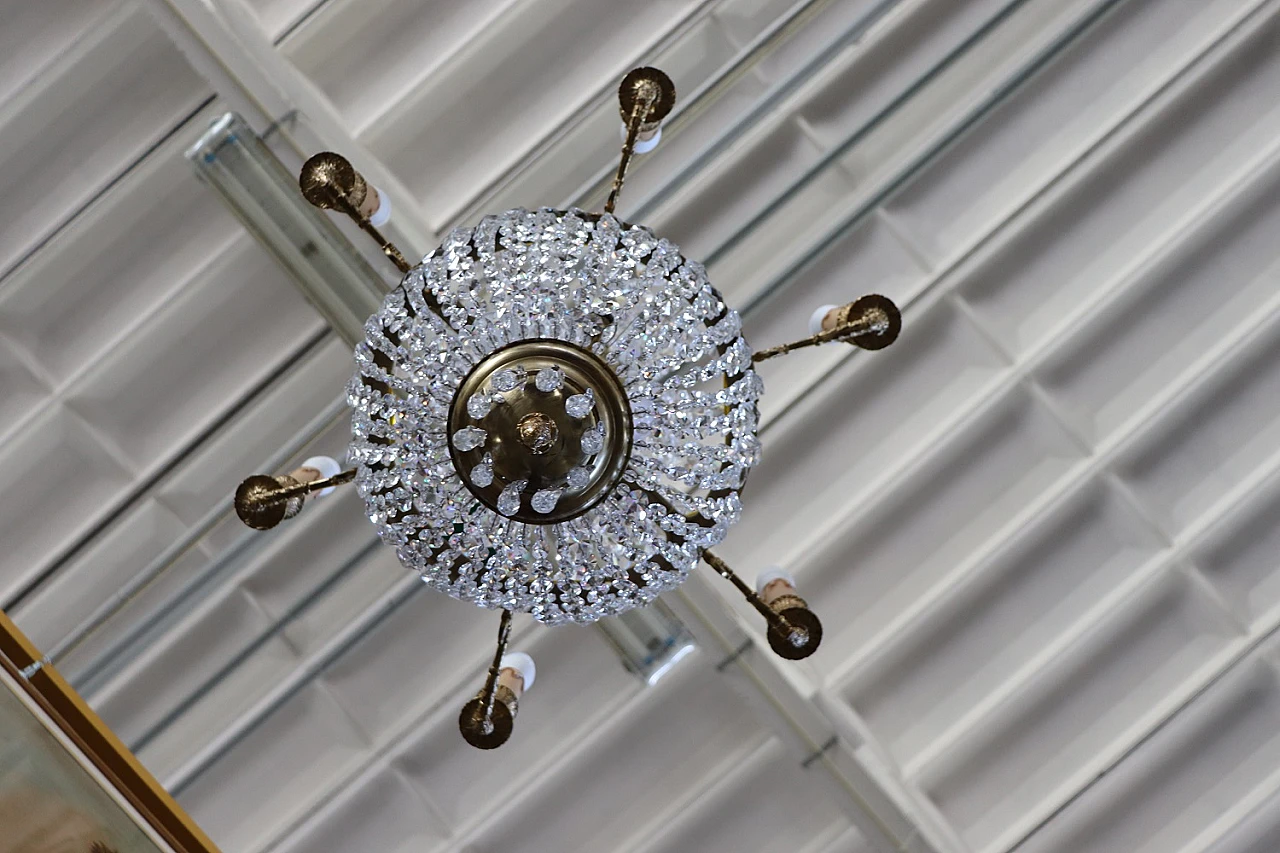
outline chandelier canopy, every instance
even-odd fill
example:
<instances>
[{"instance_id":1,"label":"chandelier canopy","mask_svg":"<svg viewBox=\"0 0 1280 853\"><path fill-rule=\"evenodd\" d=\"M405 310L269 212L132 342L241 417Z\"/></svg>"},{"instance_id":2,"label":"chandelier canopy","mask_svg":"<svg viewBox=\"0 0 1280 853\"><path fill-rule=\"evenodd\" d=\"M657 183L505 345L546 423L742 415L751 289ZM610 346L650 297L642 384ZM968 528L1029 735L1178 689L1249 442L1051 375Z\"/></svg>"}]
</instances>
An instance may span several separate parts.
<instances>
[{"instance_id":1,"label":"chandelier canopy","mask_svg":"<svg viewBox=\"0 0 1280 853\"><path fill-rule=\"evenodd\" d=\"M703 267L646 228L619 222L613 215L543 209L487 216L474 228L460 228L408 273L367 324L347 398L355 411L349 459L357 468L355 482L383 541L395 548L401 561L442 592L481 606L528 612L544 623L589 622L642 605L681 583L706 548L720 542L741 513L739 489L760 456L755 402L763 390L736 314L710 285Z\"/></svg>"}]
</instances>

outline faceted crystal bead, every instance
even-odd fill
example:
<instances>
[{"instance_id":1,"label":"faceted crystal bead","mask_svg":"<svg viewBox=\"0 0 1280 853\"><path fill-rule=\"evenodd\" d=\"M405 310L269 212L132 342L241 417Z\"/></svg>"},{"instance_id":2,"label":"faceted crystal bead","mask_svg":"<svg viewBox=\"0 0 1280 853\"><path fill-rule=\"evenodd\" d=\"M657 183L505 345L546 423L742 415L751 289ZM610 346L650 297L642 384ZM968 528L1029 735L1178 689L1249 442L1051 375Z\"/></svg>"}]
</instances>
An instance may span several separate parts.
<instances>
[{"instance_id":1,"label":"faceted crystal bead","mask_svg":"<svg viewBox=\"0 0 1280 853\"><path fill-rule=\"evenodd\" d=\"M581 448L583 452L589 455L599 453L603 446L604 436L604 430L602 425L598 425L582 433L581 439Z\"/></svg>"},{"instance_id":2,"label":"faceted crystal bead","mask_svg":"<svg viewBox=\"0 0 1280 853\"><path fill-rule=\"evenodd\" d=\"M591 388L587 388L582 394L572 395L565 400L566 411L569 416L578 419L582 419L591 411L595 404L594 393Z\"/></svg>"},{"instance_id":3,"label":"faceted crystal bead","mask_svg":"<svg viewBox=\"0 0 1280 853\"><path fill-rule=\"evenodd\" d=\"M469 451L484 446L488 435L485 430L473 426L469 426L456 431L453 436L453 446L460 451Z\"/></svg>"},{"instance_id":4,"label":"faceted crystal bead","mask_svg":"<svg viewBox=\"0 0 1280 853\"><path fill-rule=\"evenodd\" d=\"M585 488L591 479L591 469L584 467L576 467L569 471L566 478L569 488L576 489L580 489Z\"/></svg>"},{"instance_id":5,"label":"faceted crystal bead","mask_svg":"<svg viewBox=\"0 0 1280 853\"><path fill-rule=\"evenodd\" d=\"M563 371L556 367L548 367L540 370L535 377L535 385L540 392L548 393L556 390L562 385L564 376Z\"/></svg>"},{"instance_id":6,"label":"faceted crystal bead","mask_svg":"<svg viewBox=\"0 0 1280 853\"><path fill-rule=\"evenodd\" d=\"M499 372L492 377L492 385L498 391L505 392L513 390L523 383L526 373L525 369L519 365Z\"/></svg>"},{"instance_id":7,"label":"faceted crystal bead","mask_svg":"<svg viewBox=\"0 0 1280 853\"><path fill-rule=\"evenodd\" d=\"M519 511L521 503L521 494L527 486L527 481L521 480L507 485L500 494L497 503L499 512L510 517Z\"/></svg>"},{"instance_id":8,"label":"faceted crystal bead","mask_svg":"<svg viewBox=\"0 0 1280 853\"><path fill-rule=\"evenodd\" d=\"M484 392L479 392L472 395L467 402L467 411L470 416L475 419L482 419L488 414L493 404L493 396Z\"/></svg>"},{"instance_id":9,"label":"faceted crystal bead","mask_svg":"<svg viewBox=\"0 0 1280 853\"><path fill-rule=\"evenodd\" d=\"M474 485L480 488L486 488L492 484L494 477L492 466L492 459L487 453L483 461L472 468L470 475L471 480Z\"/></svg>"},{"instance_id":10,"label":"faceted crystal bead","mask_svg":"<svg viewBox=\"0 0 1280 853\"><path fill-rule=\"evenodd\" d=\"M534 511L545 514L553 511L557 507L562 490L560 489L544 489L536 492L531 499L531 505Z\"/></svg>"}]
</instances>

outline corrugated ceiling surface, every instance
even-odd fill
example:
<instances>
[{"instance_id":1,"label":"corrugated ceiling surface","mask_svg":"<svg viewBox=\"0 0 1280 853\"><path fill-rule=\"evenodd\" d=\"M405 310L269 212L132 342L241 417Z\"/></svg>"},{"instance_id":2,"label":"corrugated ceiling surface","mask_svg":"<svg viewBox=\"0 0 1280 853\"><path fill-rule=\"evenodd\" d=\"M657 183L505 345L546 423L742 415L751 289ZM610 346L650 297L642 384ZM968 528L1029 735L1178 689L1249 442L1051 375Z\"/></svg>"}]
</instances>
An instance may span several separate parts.
<instances>
[{"instance_id":1,"label":"corrugated ceiling surface","mask_svg":"<svg viewBox=\"0 0 1280 853\"><path fill-rule=\"evenodd\" d=\"M277 81L360 147L360 168L390 177L403 231L429 243L455 224L510 205L598 204L617 149L616 78L641 61L667 69L683 99L658 151L641 159L618 209L702 257L758 347L801 336L813 306L882 291L905 307L903 338L880 354L825 347L766 364L765 462L752 478L745 519L719 551L748 578L773 562L791 567L828 632L812 661L788 665L755 648L731 662L725 652L761 626L728 589L700 580L683 604L702 648L651 689L629 676L594 630L516 624L515 642L540 664L511 743L493 755L470 750L456 733L457 708L478 688L497 625L493 615L428 592L377 543L352 493L328 498L273 534L253 534L228 517L228 493L245 474L343 447L349 354L269 257L195 179L180 154L215 116L255 93L226 88L246 57L172 28L175 9L199 28L204 1L4 3L0 12L0 265L1 601L41 646L66 650L57 663L227 851L840 851L1272 853L1280 830L1280 263L1280 1L1138 0L675 0L623 5L585 0L327 0L221 0L211 5L247 53L281 63ZM200 46L223 58L230 77L205 79ZM103 622L113 594L128 602Z\"/></svg>"}]
</instances>

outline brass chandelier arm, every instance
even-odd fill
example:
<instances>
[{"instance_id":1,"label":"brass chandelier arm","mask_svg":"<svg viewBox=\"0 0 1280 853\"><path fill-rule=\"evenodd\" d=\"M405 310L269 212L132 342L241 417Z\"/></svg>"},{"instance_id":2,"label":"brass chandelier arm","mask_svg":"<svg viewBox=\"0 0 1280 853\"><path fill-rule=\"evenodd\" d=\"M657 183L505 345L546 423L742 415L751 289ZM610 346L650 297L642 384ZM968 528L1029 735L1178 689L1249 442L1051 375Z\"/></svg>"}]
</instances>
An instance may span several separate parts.
<instances>
[{"instance_id":1,"label":"brass chandelier arm","mask_svg":"<svg viewBox=\"0 0 1280 853\"><path fill-rule=\"evenodd\" d=\"M409 272L411 266L399 248L382 235L380 231L356 208L343 198L338 208L350 218L379 245L385 256L389 258L402 275Z\"/></svg>"},{"instance_id":2,"label":"brass chandelier arm","mask_svg":"<svg viewBox=\"0 0 1280 853\"><path fill-rule=\"evenodd\" d=\"M345 484L353 480L356 474L356 469L352 468L331 477L293 484L279 486L270 492L253 496L254 502L262 505L276 503L282 503L292 498L316 492L329 487Z\"/></svg>"},{"instance_id":3,"label":"brass chandelier arm","mask_svg":"<svg viewBox=\"0 0 1280 853\"><path fill-rule=\"evenodd\" d=\"M644 113L652 99L647 102L637 101L627 122L627 132L622 149L618 167L610 193L604 205L604 212L612 214L615 209L618 198L621 192L638 137Z\"/></svg>"},{"instance_id":4,"label":"brass chandelier arm","mask_svg":"<svg viewBox=\"0 0 1280 853\"><path fill-rule=\"evenodd\" d=\"M352 481L357 473L354 467L329 477L306 481L301 481L293 475L272 476L268 475L253 475L245 479L236 490L233 503L237 515L247 526L261 530L271 529L281 522L296 515L302 509L302 502L306 495Z\"/></svg>"},{"instance_id":5,"label":"brass chandelier arm","mask_svg":"<svg viewBox=\"0 0 1280 853\"><path fill-rule=\"evenodd\" d=\"M459 717L459 730L465 740L474 747L482 749L494 749L506 742L513 731L515 714L518 706L516 697L508 687L499 683L503 660L508 643L511 627L511 611L503 609L500 622L497 647L482 690L462 707Z\"/></svg>"},{"instance_id":6,"label":"brass chandelier arm","mask_svg":"<svg viewBox=\"0 0 1280 853\"><path fill-rule=\"evenodd\" d=\"M833 341L843 341L865 349L872 350L884 348L895 340L901 328L901 315L891 299L878 295L870 295L829 312L835 316L835 324L807 338L757 351L751 356L754 364L800 349L819 345Z\"/></svg>"},{"instance_id":7,"label":"brass chandelier arm","mask_svg":"<svg viewBox=\"0 0 1280 853\"><path fill-rule=\"evenodd\" d=\"M357 473L357 469L351 468L329 477L302 483L295 486L283 487L272 499L277 502L286 500L292 497L313 493L329 487L345 484L352 481Z\"/></svg>"},{"instance_id":8,"label":"brass chandelier arm","mask_svg":"<svg viewBox=\"0 0 1280 853\"><path fill-rule=\"evenodd\" d=\"M623 79L619 88L620 111L626 130L618 167L610 193L604 205L604 213L613 214L638 142L643 136L650 137L659 130L660 123L675 105L675 91L673 83L667 75L657 69L644 67L632 70Z\"/></svg>"},{"instance_id":9,"label":"brass chandelier arm","mask_svg":"<svg viewBox=\"0 0 1280 853\"><path fill-rule=\"evenodd\" d=\"M408 273L411 267L401 250L388 240L370 221L364 210L372 192L375 199L377 192L351 164L347 159L333 152L322 152L309 158L300 171L299 184L302 195L317 208L337 210L345 214L373 239L402 274Z\"/></svg>"},{"instance_id":10,"label":"brass chandelier arm","mask_svg":"<svg viewBox=\"0 0 1280 853\"><path fill-rule=\"evenodd\" d=\"M730 581L744 596L753 607L763 615L772 630L784 636L790 635L795 628L787 618L776 612L766 604L760 596L747 584L720 558L709 550L704 550L702 556L709 566L724 578Z\"/></svg>"},{"instance_id":11,"label":"brass chandelier arm","mask_svg":"<svg viewBox=\"0 0 1280 853\"><path fill-rule=\"evenodd\" d=\"M795 350L816 346L833 341L856 335L857 331L851 328L854 324L849 324L828 330L804 339L779 345L754 352L751 360L756 363L784 355Z\"/></svg>"},{"instance_id":12,"label":"brass chandelier arm","mask_svg":"<svg viewBox=\"0 0 1280 853\"><path fill-rule=\"evenodd\" d=\"M488 672L482 692L483 699L481 706L483 712L480 720L482 724L491 724L493 709L496 693L496 687L501 667L501 662L509 640L511 625L511 611L504 609L501 615L497 644L494 657Z\"/></svg>"},{"instance_id":13,"label":"brass chandelier arm","mask_svg":"<svg viewBox=\"0 0 1280 853\"><path fill-rule=\"evenodd\" d=\"M783 573L780 578L775 578L763 584L758 594L734 573L724 561L710 551L703 551L703 558L719 574L730 581L765 618L768 624L767 637L770 648L781 657L790 660L798 660L811 656L819 647L824 633L821 621L796 592L791 578ZM774 589L780 582L783 588Z\"/></svg>"}]
</instances>

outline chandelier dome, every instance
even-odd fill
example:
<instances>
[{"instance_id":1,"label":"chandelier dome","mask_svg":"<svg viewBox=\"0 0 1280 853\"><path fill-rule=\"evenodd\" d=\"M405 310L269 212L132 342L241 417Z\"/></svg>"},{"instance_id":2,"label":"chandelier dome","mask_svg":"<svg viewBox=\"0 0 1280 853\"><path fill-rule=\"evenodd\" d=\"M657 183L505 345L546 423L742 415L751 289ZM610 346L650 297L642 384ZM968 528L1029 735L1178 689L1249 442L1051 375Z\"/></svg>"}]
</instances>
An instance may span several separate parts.
<instances>
[{"instance_id":1,"label":"chandelier dome","mask_svg":"<svg viewBox=\"0 0 1280 853\"><path fill-rule=\"evenodd\" d=\"M349 458L357 470L355 482L381 538L432 587L480 606L528 612L543 623L589 622L636 607L679 585L707 548L721 541L740 513L739 489L760 456L756 402L763 389L737 315L711 286L702 267L645 227L623 224L610 214L519 209L484 218L475 228L459 228L405 276L366 325L347 396L354 410Z\"/></svg>"}]
</instances>

